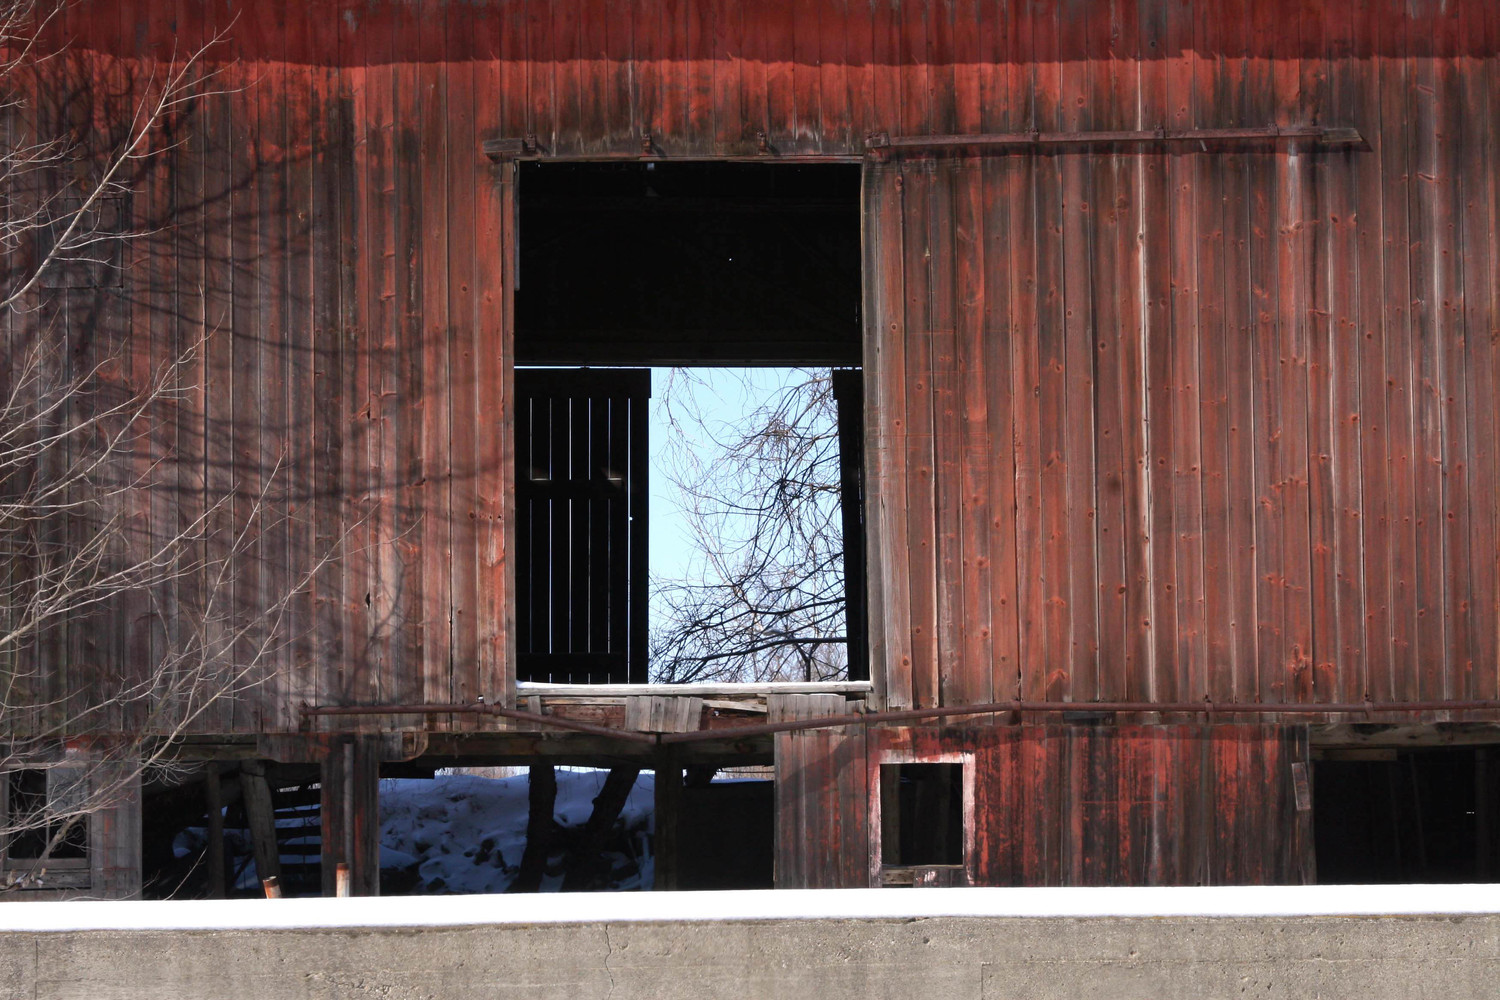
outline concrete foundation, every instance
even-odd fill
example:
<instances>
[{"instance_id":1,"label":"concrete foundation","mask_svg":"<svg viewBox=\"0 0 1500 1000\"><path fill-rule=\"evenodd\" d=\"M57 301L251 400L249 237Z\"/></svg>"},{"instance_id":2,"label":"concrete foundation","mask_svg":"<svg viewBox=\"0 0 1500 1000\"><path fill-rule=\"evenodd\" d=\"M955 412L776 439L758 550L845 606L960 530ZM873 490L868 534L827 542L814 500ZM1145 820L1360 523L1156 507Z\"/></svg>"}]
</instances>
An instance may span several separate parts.
<instances>
[{"instance_id":1,"label":"concrete foundation","mask_svg":"<svg viewBox=\"0 0 1500 1000\"><path fill-rule=\"evenodd\" d=\"M507 923L485 926L189 930L85 930L0 933L0 999L13 1000L169 1000L200 997L227 1000L562 998L793 998L797 1000L879 1000L911 997L1098 1000L1156 1000L1240 996L1272 998L1493 998L1500 994L1500 915L1458 916L1146 917L1002 917L936 916L908 919L795 919Z\"/></svg>"}]
</instances>

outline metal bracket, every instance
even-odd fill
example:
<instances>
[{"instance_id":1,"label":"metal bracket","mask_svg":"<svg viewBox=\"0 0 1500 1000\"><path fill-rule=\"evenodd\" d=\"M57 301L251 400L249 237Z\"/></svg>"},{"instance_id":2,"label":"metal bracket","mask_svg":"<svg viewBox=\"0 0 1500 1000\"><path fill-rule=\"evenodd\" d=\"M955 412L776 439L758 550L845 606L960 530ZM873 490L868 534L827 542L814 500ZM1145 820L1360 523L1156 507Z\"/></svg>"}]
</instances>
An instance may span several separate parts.
<instances>
[{"instance_id":1,"label":"metal bracket","mask_svg":"<svg viewBox=\"0 0 1500 1000\"><path fill-rule=\"evenodd\" d=\"M482 143L482 149L486 157L496 162L518 159L539 157L543 152L536 134L529 133L519 138L511 137L486 140Z\"/></svg>"}]
</instances>

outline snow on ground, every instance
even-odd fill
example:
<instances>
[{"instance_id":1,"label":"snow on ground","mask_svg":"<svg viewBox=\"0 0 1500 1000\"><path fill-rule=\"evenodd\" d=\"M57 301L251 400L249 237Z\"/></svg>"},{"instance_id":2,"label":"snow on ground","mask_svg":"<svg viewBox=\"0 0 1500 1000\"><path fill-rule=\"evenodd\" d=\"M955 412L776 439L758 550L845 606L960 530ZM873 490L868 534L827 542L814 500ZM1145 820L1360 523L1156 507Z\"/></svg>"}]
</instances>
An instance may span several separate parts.
<instances>
[{"instance_id":1,"label":"snow on ground","mask_svg":"<svg viewBox=\"0 0 1500 1000\"><path fill-rule=\"evenodd\" d=\"M417 881L410 891L418 893L504 893L516 876L525 845L528 816L528 779L526 775L498 779L465 775L442 775L433 779L383 779L380 786L381 868L414 870ZM612 852L613 869L620 874L611 887L617 890L649 889L653 875L650 851L655 776L645 772L638 777L620 817L631 853ZM608 772L603 770L558 768L554 820L565 829L584 826L591 814L593 798L599 793ZM563 874L554 872L543 879L542 891L557 890Z\"/></svg>"},{"instance_id":2,"label":"snow on ground","mask_svg":"<svg viewBox=\"0 0 1500 1000\"><path fill-rule=\"evenodd\" d=\"M279 929L283 928L471 926L507 924L835 919L905 920L949 916L1013 918L1038 917L1358 917L1482 914L1500 914L1500 893L1494 885L1329 886L1104 888L972 888L805 890L743 890L635 894L591 893L484 895L459 897L103 902L32 902L0 907L0 931Z\"/></svg>"},{"instance_id":3,"label":"snow on ground","mask_svg":"<svg viewBox=\"0 0 1500 1000\"><path fill-rule=\"evenodd\" d=\"M517 875L524 847L529 814L527 774L497 778L445 773L431 779L382 779L380 784L381 868L391 894L466 894L506 892ZM616 891L650 889L654 875L651 848L654 825L654 774L641 772L616 823L624 828L621 840L630 850L604 852L614 874L606 888ZM604 770L558 767L554 819L564 831L582 827L592 814L592 804L609 772ZM317 862L321 848L317 809L307 808L305 816L276 819L279 829L297 828L303 835L282 840L282 863ZM226 828L225 849L234 867L234 890L258 892L261 883L253 860L249 830ZM190 827L178 833L172 846L178 858L201 853L208 837L205 827ZM542 892L559 890L564 876L557 866L563 859L561 852L551 857L553 871L542 879Z\"/></svg>"}]
</instances>

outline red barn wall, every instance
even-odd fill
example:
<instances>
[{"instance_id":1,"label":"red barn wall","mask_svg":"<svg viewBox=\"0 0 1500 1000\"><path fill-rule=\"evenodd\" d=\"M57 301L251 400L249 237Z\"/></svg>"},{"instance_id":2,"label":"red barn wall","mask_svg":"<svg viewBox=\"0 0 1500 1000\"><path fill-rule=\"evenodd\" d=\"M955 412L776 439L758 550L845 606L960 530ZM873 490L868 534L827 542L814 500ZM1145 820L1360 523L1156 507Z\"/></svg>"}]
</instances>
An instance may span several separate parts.
<instances>
[{"instance_id":1,"label":"red barn wall","mask_svg":"<svg viewBox=\"0 0 1500 1000\"><path fill-rule=\"evenodd\" d=\"M756 156L760 132L779 157L860 157L867 130L896 134L1324 124L1359 128L1368 150L1104 150L873 162L865 175L874 672L885 704L918 706L1013 697L1279 700L1496 697L1500 609L1495 392L1500 301L1495 117L1500 103L1500 14L1492 3L1129 2L1094 3L603 0L176 3L106 0L65 7L53 26L77 75L117 99L149 92L164 65L208 42L213 92L177 114L178 142L152 160L131 203L136 219L172 221L138 245L122 288L70 293L54 309L85 353L127 344L122 383L140 382L163 353L206 335L200 382L154 442L167 463L142 466L163 487L136 521L158 537L233 486L244 516L262 483L294 518L265 533L235 575L234 602L251 610L310 573L310 594L289 608L292 642L271 654L258 687L193 721L204 732L297 729L300 702L460 701L507 696L510 680L508 328L515 242L512 173L480 155L483 140L536 134L548 157L637 156L645 133L664 157ZM91 670L137 671L156 644L144 607L112 633L74 635L52 652L56 691L83 698ZM90 128L77 103L52 111Z\"/></svg>"},{"instance_id":2,"label":"red barn wall","mask_svg":"<svg viewBox=\"0 0 1500 1000\"><path fill-rule=\"evenodd\" d=\"M871 838L870 806L879 789L878 768L882 753L892 751L920 759L968 753L974 794L972 839L965 845L966 882L978 885L1101 885L1296 884L1315 881L1311 810L1298 808L1293 765L1309 766L1306 727L1227 725L961 727L869 728L783 734L777 738L777 888L836 888L877 884L878 838Z\"/></svg>"}]
</instances>

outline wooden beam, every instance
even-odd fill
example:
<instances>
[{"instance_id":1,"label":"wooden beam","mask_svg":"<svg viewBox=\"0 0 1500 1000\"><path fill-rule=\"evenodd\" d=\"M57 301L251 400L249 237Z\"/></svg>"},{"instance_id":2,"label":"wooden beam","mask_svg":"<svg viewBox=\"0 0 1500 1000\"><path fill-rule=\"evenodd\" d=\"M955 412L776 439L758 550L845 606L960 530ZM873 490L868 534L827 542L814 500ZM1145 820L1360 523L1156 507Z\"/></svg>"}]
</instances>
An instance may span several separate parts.
<instances>
[{"instance_id":1,"label":"wooden beam","mask_svg":"<svg viewBox=\"0 0 1500 1000\"><path fill-rule=\"evenodd\" d=\"M552 764L533 763L529 769L528 782L528 819L526 839L519 871L509 890L513 892L534 892L539 891L547 860L551 851L557 788L555 769Z\"/></svg>"},{"instance_id":2,"label":"wooden beam","mask_svg":"<svg viewBox=\"0 0 1500 1000\"><path fill-rule=\"evenodd\" d=\"M656 759L655 790L654 890L675 890L680 888L680 867L679 820L681 809L683 782L682 762L676 747L663 747Z\"/></svg>"},{"instance_id":3,"label":"wooden beam","mask_svg":"<svg viewBox=\"0 0 1500 1000\"><path fill-rule=\"evenodd\" d=\"M209 899L224 899L226 892L224 850L223 798L218 763L210 762L205 770L205 805L207 816L207 845L206 858Z\"/></svg>"},{"instance_id":4,"label":"wooden beam","mask_svg":"<svg viewBox=\"0 0 1500 1000\"><path fill-rule=\"evenodd\" d=\"M337 865L342 862L349 866L352 895L358 896L379 895L379 848L378 793L382 741L378 735L347 736L333 742L323 763L321 777L322 891L325 896L335 895Z\"/></svg>"},{"instance_id":5,"label":"wooden beam","mask_svg":"<svg viewBox=\"0 0 1500 1000\"><path fill-rule=\"evenodd\" d=\"M257 761L246 761L241 767L241 784L247 818L251 832L252 846L258 877L263 880L281 875L279 847L276 839L273 804L264 763Z\"/></svg>"},{"instance_id":6,"label":"wooden beam","mask_svg":"<svg viewBox=\"0 0 1500 1000\"><path fill-rule=\"evenodd\" d=\"M107 759L93 763L89 779L95 789L112 789L105 807L93 813L88 820L88 886L92 894L103 898L118 899L139 898L142 886L142 838L141 783L136 762L128 759ZM49 861L46 867L51 868L56 863Z\"/></svg>"},{"instance_id":7,"label":"wooden beam","mask_svg":"<svg viewBox=\"0 0 1500 1000\"><path fill-rule=\"evenodd\" d=\"M603 786L594 800L591 815L580 838L562 887L564 891L588 889L593 878L609 873L601 870L600 855L638 777L640 768L634 767L615 767L610 769Z\"/></svg>"}]
</instances>

